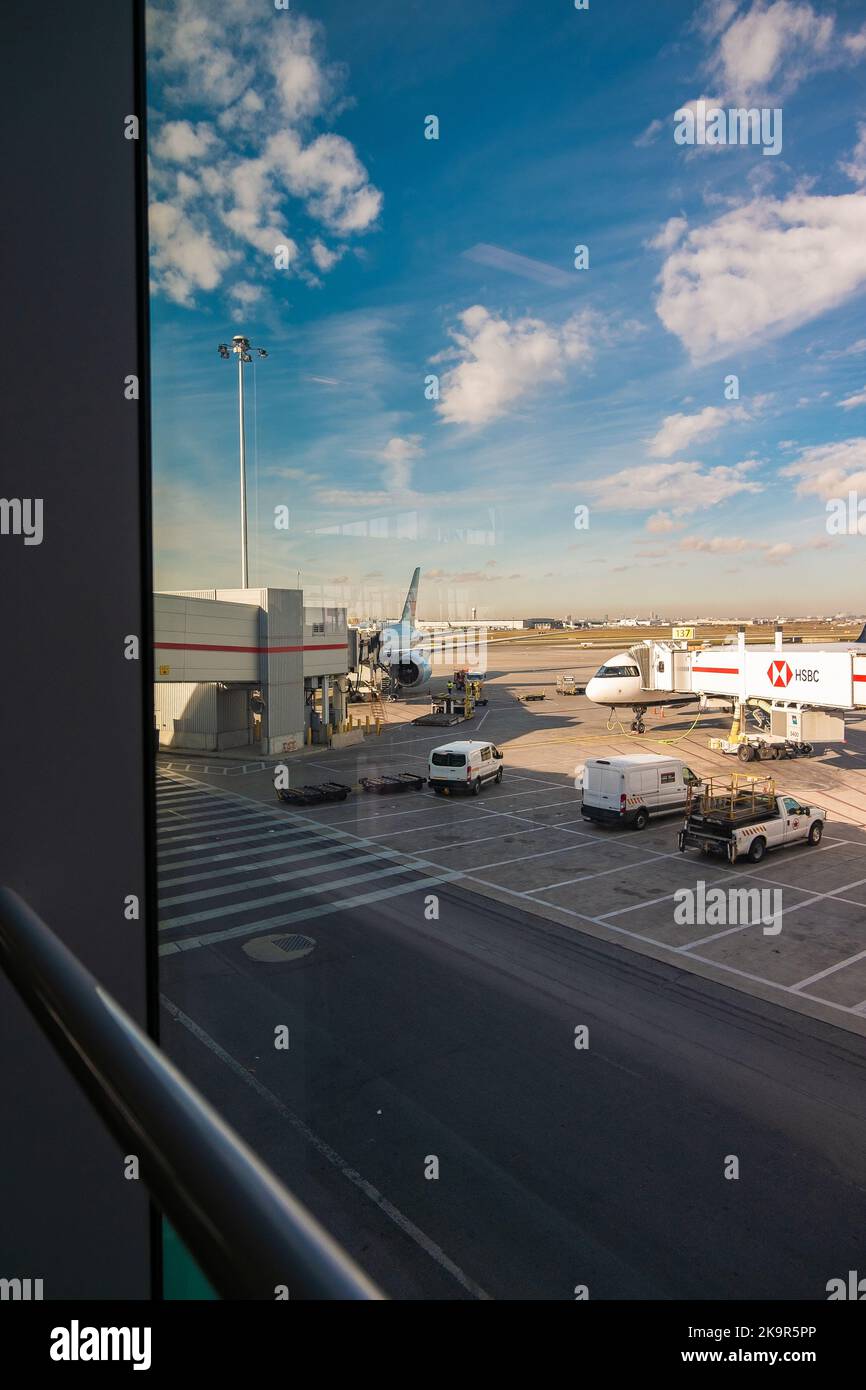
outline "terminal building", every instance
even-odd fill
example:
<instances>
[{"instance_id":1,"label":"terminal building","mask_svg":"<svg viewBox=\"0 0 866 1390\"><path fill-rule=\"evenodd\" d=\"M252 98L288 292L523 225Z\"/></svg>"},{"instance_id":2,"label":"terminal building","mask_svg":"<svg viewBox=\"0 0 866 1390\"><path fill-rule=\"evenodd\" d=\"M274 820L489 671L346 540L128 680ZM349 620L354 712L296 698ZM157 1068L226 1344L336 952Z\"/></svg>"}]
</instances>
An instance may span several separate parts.
<instances>
[{"instance_id":1,"label":"terminal building","mask_svg":"<svg viewBox=\"0 0 866 1390\"><path fill-rule=\"evenodd\" d=\"M348 629L345 608L305 608L301 589L260 588L175 591L154 594L154 709L160 747L213 751L247 748L254 754L289 753L330 733L335 744L355 737L346 731L348 672L355 666L354 632Z\"/></svg>"}]
</instances>

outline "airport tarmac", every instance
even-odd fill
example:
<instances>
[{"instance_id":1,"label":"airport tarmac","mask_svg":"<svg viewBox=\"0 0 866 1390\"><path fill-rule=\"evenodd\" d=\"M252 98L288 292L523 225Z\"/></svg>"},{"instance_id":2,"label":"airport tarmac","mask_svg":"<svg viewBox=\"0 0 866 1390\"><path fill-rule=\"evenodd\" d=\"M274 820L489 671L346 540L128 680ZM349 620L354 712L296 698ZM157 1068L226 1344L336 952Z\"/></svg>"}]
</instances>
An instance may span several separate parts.
<instances>
[{"instance_id":1,"label":"airport tarmac","mask_svg":"<svg viewBox=\"0 0 866 1390\"><path fill-rule=\"evenodd\" d=\"M866 1039L655 960L530 911L522 897L482 897L459 868L438 868L433 837L446 831L457 856L470 844L488 862L545 853L549 836L567 832L560 788L516 775L502 800L444 801L409 791L400 803L359 796L354 823L298 813L278 804L269 788L250 794L257 776L204 779L161 769L158 779L161 1044L184 1073L392 1298L572 1300L583 1287L592 1299L824 1299L828 1279L857 1266L866 1211L866 1137L862 1103ZM731 1155L742 1165L738 1181L728 1181Z\"/></svg>"},{"instance_id":2,"label":"airport tarmac","mask_svg":"<svg viewBox=\"0 0 866 1390\"><path fill-rule=\"evenodd\" d=\"M413 728L410 720L427 706L422 702L389 702L383 734L345 750L314 750L287 760L293 786L333 778L358 786L358 777L396 770L424 772L429 749L459 737L491 739L505 754L503 784L487 787L479 798L439 798L426 791L382 797L355 792L347 802L296 811L280 805L280 814L392 854L433 880L440 875L475 893L862 1034L866 1022L866 720L849 723L847 745L826 747L810 759L746 765L708 749L707 738L727 731L729 716L680 710L648 715L646 736L630 735L627 714L609 729L609 713L579 696L556 696L555 677L566 670L585 683L609 653L580 650L552 638L489 647L487 703L470 722L448 729ZM582 820L576 782L585 758L638 751L671 752L699 774L771 771L779 790L828 809L829 818L822 845L777 850L756 866L678 853L679 817L654 819L644 832L603 828ZM675 919L675 893L701 884L780 891L782 930L772 935L760 925L680 925ZM231 778L232 791L273 805L272 772L250 762L248 774ZM160 765L217 786L227 784L218 759L186 760L174 754ZM519 697L544 692L545 700L524 704Z\"/></svg>"}]
</instances>

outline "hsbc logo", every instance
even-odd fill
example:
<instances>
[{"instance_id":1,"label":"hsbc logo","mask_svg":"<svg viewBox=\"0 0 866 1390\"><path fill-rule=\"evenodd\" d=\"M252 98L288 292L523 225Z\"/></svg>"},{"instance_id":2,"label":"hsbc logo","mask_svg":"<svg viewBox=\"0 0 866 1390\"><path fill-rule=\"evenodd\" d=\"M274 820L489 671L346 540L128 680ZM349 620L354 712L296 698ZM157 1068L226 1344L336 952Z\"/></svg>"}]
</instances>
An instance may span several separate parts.
<instances>
[{"instance_id":1,"label":"hsbc logo","mask_svg":"<svg viewBox=\"0 0 866 1390\"><path fill-rule=\"evenodd\" d=\"M787 687L793 674L791 669L786 660L774 660L770 665L767 672L770 682L774 687L781 688Z\"/></svg>"},{"instance_id":2,"label":"hsbc logo","mask_svg":"<svg viewBox=\"0 0 866 1390\"><path fill-rule=\"evenodd\" d=\"M779 688L786 688L792 680L804 683L818 683L821 677L819 668L797 668L793 670L786 661L777 659L772 662L767 671L767 676L772 686Z\"/></svg>"}]
</instances>

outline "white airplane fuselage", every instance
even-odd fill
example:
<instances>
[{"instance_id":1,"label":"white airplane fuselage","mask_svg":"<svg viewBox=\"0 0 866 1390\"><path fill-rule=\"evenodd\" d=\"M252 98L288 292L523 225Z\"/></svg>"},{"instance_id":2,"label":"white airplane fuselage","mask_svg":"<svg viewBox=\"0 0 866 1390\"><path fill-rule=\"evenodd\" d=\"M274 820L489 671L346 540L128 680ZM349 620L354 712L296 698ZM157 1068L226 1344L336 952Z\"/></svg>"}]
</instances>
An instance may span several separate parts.
<instances>
[{"instance_id":1,"label":"white airplane fuselage","mask_svg":"<svg viewBox=\"0 0 866 1390\"><path fill-rule=\"evenodd\" d=\"M610 658L588 682L585 693L592 702L612 708L623 707L632 708L691 703L696 698L673 691L648 690L643 687L640 671L632 655L627 652L622 652Z\"/></svg>"}]
</instances>

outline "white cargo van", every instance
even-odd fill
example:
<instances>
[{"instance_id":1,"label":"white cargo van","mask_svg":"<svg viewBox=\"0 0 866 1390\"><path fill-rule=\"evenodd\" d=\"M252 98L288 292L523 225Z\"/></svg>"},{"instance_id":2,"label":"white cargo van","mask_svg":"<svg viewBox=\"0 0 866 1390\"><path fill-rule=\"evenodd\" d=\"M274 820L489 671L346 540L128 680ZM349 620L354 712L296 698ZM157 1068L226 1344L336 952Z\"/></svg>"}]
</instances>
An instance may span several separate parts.
<instances>
[{"instance_id":1,"label":"white cargo van","mask_svg":"<svg viewBox=\"0 0 866 1390\"><path fill-rule=\"evenodd\" d=\"M438 794L448 794L453 791L463 791L477 795L486 781L502 782L502 754L494 744L480 741L456 741L434 749L429 756L428 781Z\"/></svg>"},{"instance_id":2,"label":"white cargo van","mask_svg":"<svg viewBox=\"0 0 866 1390\"><path fill-rule=\"evenodd\" d=\"M685 808L690 785L697 785L701 780L680 759L658 754L634 754L636 755L586 759L582 780L582 818L593 821L625 824L643 830L651 815L680 811Z\"/></svg>"}]
</instances>

